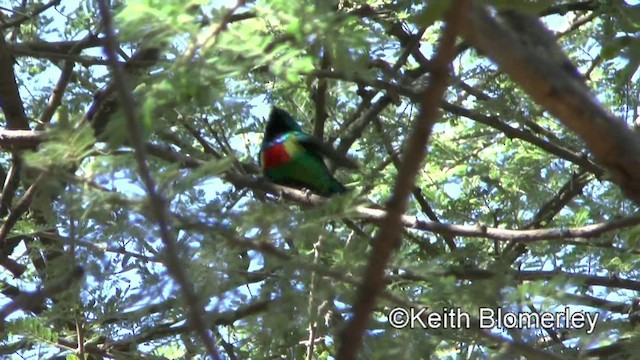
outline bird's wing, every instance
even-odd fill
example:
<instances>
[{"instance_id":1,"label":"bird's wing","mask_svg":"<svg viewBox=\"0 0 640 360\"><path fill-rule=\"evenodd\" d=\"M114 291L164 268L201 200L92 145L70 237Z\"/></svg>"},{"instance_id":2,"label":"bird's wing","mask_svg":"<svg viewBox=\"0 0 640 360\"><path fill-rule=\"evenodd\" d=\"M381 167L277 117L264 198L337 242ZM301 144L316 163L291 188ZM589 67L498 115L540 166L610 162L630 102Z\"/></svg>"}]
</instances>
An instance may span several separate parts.
<instances>
[{"instance_id":1,"label":"bird's wing","mask_svg":"<svg viewBox=\"0 0 640 360\"><path fill-rule=\"evenodd\" d=\"M296 134L296 139L304 148L310 152L327 158L337 166L357 170L359 166L356 160L350 158L339 153L329 145L315 137L304 133L300 132Z\"/></svg>"}]
</instances>

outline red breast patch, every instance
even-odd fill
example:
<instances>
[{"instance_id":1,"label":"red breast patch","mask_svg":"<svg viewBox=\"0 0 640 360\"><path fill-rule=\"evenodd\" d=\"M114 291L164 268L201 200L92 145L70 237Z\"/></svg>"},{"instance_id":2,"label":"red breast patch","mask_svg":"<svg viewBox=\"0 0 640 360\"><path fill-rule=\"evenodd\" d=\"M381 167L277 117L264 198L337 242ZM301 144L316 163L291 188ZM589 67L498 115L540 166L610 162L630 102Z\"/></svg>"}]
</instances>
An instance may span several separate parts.
<instances>
[{"instance_id":1,"label":"red breast patch","mask_svg":"<svg viewBox=\"0 0 640 360\"><path fill-rule=\"evenodd\" d=\"M264 151L262 155L263 164L263 168L272 168L277 167L290 161L290 157L285 148L284 143L277 143L272 146Z\"/></svg>"}]
</instances>

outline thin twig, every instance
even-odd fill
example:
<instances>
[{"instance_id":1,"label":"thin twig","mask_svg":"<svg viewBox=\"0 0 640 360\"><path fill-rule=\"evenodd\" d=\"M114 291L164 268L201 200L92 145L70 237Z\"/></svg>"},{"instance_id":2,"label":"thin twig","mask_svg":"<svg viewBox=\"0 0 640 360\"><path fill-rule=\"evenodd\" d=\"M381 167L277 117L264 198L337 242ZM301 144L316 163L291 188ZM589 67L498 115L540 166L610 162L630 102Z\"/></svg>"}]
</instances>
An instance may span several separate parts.
<instances>
[{"instance_id":1,"label":"thin twig","mask_svg":"<svg viewBox=\"0 0 640 360\"><path fill-rule=\"evenodd\" d=\"M132 345L153 341L160 337L167 337L189 332L192 329L187 325L175 325L185 320L179 318L174 320L166 321L158 325L151 329L135 335L105 344L107 348L120 349L125 349L129 350ZM227 325L231 325L237 321L272 309L272 307L276 306L280 300L278 298L271 300L256 300L244 306L232 311L214 313L207 313L203 314L203 319L210 327Z\"/></svg>"},{"instance_id":2,"label":"thin twig","mask_svg":"<svg viewBox=\"0 0 640 360\"><path fill-rule=\"evenodd\" d=\"M74 244L100 253L109 252L122 255L126 257L134 258L146 263L160 263L161 261L154 257L128 251L125 247L108 245L105 243L101 243L93 241L89 241L80 239L72 239L53 233L37 232L32 234L24 235L23 236L46 236L52 240L58 241L64 244Z\"/></svg>"},{"instance_id":3,"label":"thin twig","mask_svg":"<svg viewBox=\"0 0 640 360\"><path fill-rule=\"evenodd\" d=\"M84 322L81 318L80 320L81 315L79 313L76 317L76 323L75 321L76 326L77 342L78 343L77 352L79 356L81 359L85 359L85 349L84 326Z\"/></svg>"}]
</instances>

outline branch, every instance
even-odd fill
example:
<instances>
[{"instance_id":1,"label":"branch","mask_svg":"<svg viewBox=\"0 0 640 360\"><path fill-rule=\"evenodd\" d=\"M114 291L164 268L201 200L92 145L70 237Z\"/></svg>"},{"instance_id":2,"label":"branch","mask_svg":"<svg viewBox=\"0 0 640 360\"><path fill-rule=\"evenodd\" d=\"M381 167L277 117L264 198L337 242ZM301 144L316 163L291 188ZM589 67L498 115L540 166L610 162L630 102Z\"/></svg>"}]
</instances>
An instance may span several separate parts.
<instances>
[{"instance_id":1,"label":"branch","mask_svg":"<svg viewBox=\"0 0 640 360\"><path fill-rule=\"evenodd\" d=\"M546 9L540 13L541 16L545 16L555 14L564 15L568 12L571 11L575 12L580 11L593 11L597 9L600 5L597 1L589 0L591 1L586 1L571 3L567 3L555 5L550 7Z\"/></svg>"},{"instance_id":2,"label":"branch","mask_svg":"<svg viewBox=\"0 0 640 360\"><path fill-rule=\"evenodd\" d=\"M430 221L418 220L411 216L407 215L401 217L402 226L416 230L429 231L443 235L484 238L505 241L533 242L543 240L553 240L573 238L594 238L609 232L640 224L640 216L636 216L574 228L563 228L516 230L489 227L481 225L458 225L446 224ZM229 172L222 177L238 188L248 188L277 196L281 194L285 199L308 205L319 205L325 202L325 198L314 195L308 196L302 191L274 184L264 179L254 177L233 172ZM197 168L205 164L205 161L179 153L165 147L153 144L146 144L145 149L151 155L166 161L179 164L188 168ZM5 130L0 133L0 147L13 139L32 144L36 144L45 139L44 132L30 131ZM385 210L375 209L361 206L356 209L356 217L373 223L381 224L386 215ZM583 184L582 175L576 175L579 182L570 182L564 185L561 192L567 191L568 195L562 197L562 203L566 202L566 198L572 198ZM258 173L257 167L251 163L242 163L243 169L248 173ZM557 204L552 207L557 210Z\"/></svg>"},{"instance_id":3,"label":"branch","mask_svg":"<svg viewBox=\"0 0 640 360\"><path fill-rule=\"evenodd\" d=\"M608 170L613 181L619 185L628 198L640 203L640 142L637 137L621 119L615 117L604 109L582 81L548 57L545 52L536 47L527 46L527 42L522 40L513 29L491 16L486 8L480 5L475 5L463 22L461 33L472 45L492 59L502 70L513 78L533 99L561 121L567 127L581 137L599 162Z\"/></svg>"},{"instance_id":4,"label":"branch","mask_svg":"<svg viewBox=\"0 0 640 360\"><path fill-rule=\"evenodd\" d=\"M398 90L394 87L386 87L382 86L378 88L387 90L387 93L379 99L363 114L356 120L352 122L347 130L341 129L343 134L340 138L340 142L337 148L338 153L346 154L348 150L355 141L360 138L365 128L389 105L397 101ZM417 34L413 35L406 33L400 23L394 23L389 31L401 31L404 37L400 44L406 49L400 57L399 57L390 72L397 72L406 61L407 55L410 51L415 56L416 52L421 55L418 44L424 32L422 28ZM400 80L401 85L408 85L421 75L426 71L426 67L420 72L410 72ZM368 98L363 100L363 105L369 106L371 99L375 94ZM316 74L331 73L331 71L325 70L315 71ZM364 109L364 107L358 109L355 114ZM388 82L383 81L379 81L384 84ZM353 78L358 77L354 74Z\"/></svg>"},{"instance_id":5,"label":"branch","mask_svg":"<svg viewBox=\"0 0 640 360\"><path fill-rule=\"evenodd\" d=\"M107 243L97 243L94 241L89 241L78 239L71 239L53 232L46 232L40 231L30 234L26 234L22 236L34 236L41 237L45 236L49 239L60 242L67 245L73 244L77 246L81 246L99 253L109 252L122 255L136 259L146 263L162 263L158 258L128 251L125 247L121 246L108 245Z\"/></svg>"},{"instance_id":6,"label":"branch","mask_svg":"<svg viewBox=\"0 0 640 360\"><path fill-rule=\"evenodd\" d=\"M44 41L25 42L7 45L11 53L34 52L55 53L63 55L68 53L77 46L82 50L99 46L102 46L103 39L98 37L97 35L88 35L92 39L88 40L86 38L79 40L70 40L48 42Z\"/></svg>"},{"instance_id":7,"label":"branch","mask_svg":"<svg viewBox=\"0 0 640 360\"><path fill-rule=\"evenodd\" d=\"M21 157L17 153L13 153L12 158L12 163L3 184L2 192L0 194L0 217L6 217L13 202L13 199L16 194L16 190L19 185L23 161ZM5 246L3 250L7 250Z\"/></svg>"},{"instance_id":8,"label":"branch","mask_svg":"<svg viewBox=\"0 0 640 360\"><path fill-rule=\"evenodd\" d=\"M37 145L45 140L45 133L41 131L21 130L15 130L5 129L0 131L0 148L11 152L26 149L35 148Z\"/></svg>"},{"instance_id":9,"label":"branch","mask_svg":"<svg viewBox=\"0 0 640 360\"><path fill-rule=\"evenodd\" d=\"M56 110L61 104L62 98L66 90L68 84L70 80L75 63L71 60L67 60L49 99L46 107L42 113L40 119L40 123L35 129L40 129L44 128L44 125L50 122ZM67 53L69 55L77 55L84 49L90 46L98 39L98 37L90 33L87 36L70 47Z\"/></svg>"},{"instance_id":10,"label":"branch","mask_svg":"<svg viewBox=\"0 0 640 360\"><path fill-rule=\"evenodd\" d=\"M34 10L28 12L24 15L18 18L8 22L0 26L0 31L13 27L18 26L27 21L39 15L50 8L56 6L60 4L61 0L53 0L48 3Z\"/></svg>"},{"instance_id":11,"label":"branch","mask_svg":"<svg viewBox=\"0 0 640 360\"><path fill-rule=\"evenodd\" d=\"M43 177L41 174L36 181L29 187L20 200L12 210L6 220L0 228L0 247L3 247L6 239L10 231L20 218L28 209L32 199L35 194L38 185Z\"/></svg>"},{"instance_id":12,"label":"branch","mask_svg":"<svg viewBox=\"0 0 640 360\"><path fill-rule=\"evenodd\" d=\"M24 111L23 103L20 97L13 67L14 63L14 59L8 49L4 34L0 31L0 100L1 107L5 115L7 122L7 129L29 129L28 120Z\"/></svg>"},{"instance_id":13,"label":"branch","mask_svg":"<svg viewBox=\"0 0 640 360\"><path fill-rule=\"evenodd\" d=\"M509 138L516 138L527 142L542 149L547 152L577 165L600 177L604 174L604 170L599 166L588 159L585 155L577 153L571 150L543 139L534 135L530 132L513 127L501 121L497 117L478 114L459 106L443 101L442 106L443 110L447 111L455 115L462 116L499 130L505 134Z\"/></svg>"},{"instance_id":14,"label":"branch","mask_svg":"<svg viewBox=\"0 0 640 360\"><path fill-rule=\"evenodd\" d=\"M244 239L233 236L224 236L230 246L236 246L256 251L266 255L272 256L280 260L287 261L293 268L302 269L312 272L317 272L323 276L338 280L353 286L361 287L363 283L359 279L340 270L330 269L325 266L304 260L300 260L281 250L270 243L264 242L256 242L249 239ZM493 343L497 343L508 351L513 351L523 355L527 355L529 359L562 359L555 355L539 350L525 343L509 339L493 334L491 331L483 330L479 327L479 319L471 316L469 330L480 337ZM421 308L424 306L406 301L391 293L383 289L380 295L380 297L392 304L406 308ZM213 232L224 233L219 227L213 228L205 224L201 224L201 230L209 233ZM429 315L434 311L429 310L422 312L421 318L428 322Z\"/></svg>"},{"instance_id":15,"label":"branch","mask_svg":"<svg viewBox=\"0 0 640 360\"><path fill-rule=\"evenodd\" d=\"M338 153L345 154L354 142L361 137L364 130L371 121L376 117L389 105L394 101L390 95L384 95L356 120L351 125L340 138L340 142L336 150Z\"/></svg>"},{"instance_id":16,"label":"branch","mask_svg":"<svg viewBox=\"0 0 640 360\"><path fill-rule=\"evenodd\" d=\"M21 49L12 49L11 53L17 57L26 57L38 59L46 59L54 62L57 60L62 60L74 63L78 63L86 67L94 65L108 65L108 61L98 57L85 56L74 54L67 54L55 52L50 52L36 51Z\"/></svg>"},{"instance_id":17,"label":"branch","mask_svg":"<svg viewBox=\"0 0 640 360\"><path fill-rule=\"evenodd\" d=\"M213 359L220 359L214 340L207 330L203 317L204 311L201 303L186 273L185 268L180 261L178 247L170 228L167 213L167 201L157 190L146 159L146 150L143 143L143 130L138 118L137 109L130 86L122 68L118 61L117 54L118 44L112 24L112 19L106 0L98 0L101 17L101 22L106 36L104 49L110 64L110 68L114 81L114 85L124 112L130 132L130 138L135 150L135 158L139 169L139 173L146 190L150 204L154 211L159 230L160 236L165 248L164 254L166 258L165 264L169 272L181 288L184 300L188 307L188 315L189 323L204 343L208 353Z\"/></svg>"},{"instance_id":18,"label":"branch","mask_svg":"<svg viewBox=\"0 0 640 360\"><path fill-rule=\"evenodd\" d=\"M8 316L14 312L23 309L29 310L40 306L47 299L70 288L75 283L81 279L85 272L83 268L77 265L68 275L46 286L40 290L28 293L24 293L17 297L0 311L0 319L4 320Z\"/></svg>"},{"instance_id":19,"label":"branch","mask_svg":"<svg viewBox=\"0 0 640 360\"><path fill-rule=\"evenodd\" d=\"M429 86L425 89L420 106L420 113L414 123L411 134L407 141L401 165L396 178L392 195L388 203L387 212L379 233L374 242L371 256L355 301L353 316L344 329L340 336L340 343L336 358L340 360L356 359L358 353L361 346L362 339L377 298L384 290L385 284L384 275L386 266L394 250L400 242L400 230L402 226L402 215L405 211L408 204L408 198L412 191L419 168L426 155L426 146L438 113L438 105L441 101L448 82L448 71L449 65L455 56L455 41L462 17L458 14L464 14L466 10L471 4L470 0L456 2L455 9L452 5L445 16L446 24L433 62L432 77Z\"/></svg>"},{"instance_id":20,"label":"branch","mask_svg":"<svg viewBox=\"0 0 640 360\"><path fill-rule=\"evenodd\" d=\"M227 325L230 326L237 321L271 309L281 303L280 299L272 300L258 300L241 307L236 310L213 314L209 313L203 314L203 319L210 327ZM136 335L120 340L105 344L104 347L108 349L119 349L128 350L133 345L153 341L160 337L172 336L187 332L191 329L186 325L175 326L175 324L182 321L180 318L166 323L160 324L153 328Z\"/></svg>"},{"instance_id":21,"label":"branch","mask_svg":"<svg viewBox=\"0 0 640 360\"><path fill-rule=\"evenodd\" d=\"M584 168L600 178L605 172L601 167L590 160L584 155L540 138L527 131L513 127L494 116L488 116L475 113L465 108L443 101L441 105L442 109L455 115L465 117L501 131L509 138L516 138L532 144L550 153ZM415 85L398 85L381 80L364 78L357 75L334 71L320 71L316 70L304 75L322 78L329 78L350 81L363 86L368 86L379 89L384 89L388 91L406 96L412 99L417 99L421 96L414 90ZM360 123L366 124L381 111L384 107L390 103L390 98L384 96L379 101L382 106L374 107L358 121L358 125L353 127L343 137L338 149L340 151L351 144L351 140L356 138L362 133Z\"/></svg>"},{"instance_id":22,"label":"branch","mask_svg":"<svg viewBox=\"0 0 640 360\"><path fill-rule=\"evenodd\" d=\"M0 228L0 249L3 249L0 252L0 265L6 266L9 260L8 256L10 253L10 249L6 248L6 239L9 233L25 212L29 209L32 199L35 194L43 176L41 174L36 181L29 187L20 200L12 210L6 220ZM11 268L7 267L15 276L19 276L26 270L24 266L20 265L21 268L15 268L12 271ZM22 270L17 273L14 270Z\"/></svg>"},{"instance_id":23,"label":"branch","mask_svg":"<svg viewBox=\"0 0 640 360\"><path fill-rule=\"evenodd\" d=\"M573 285L578 286L597 286L610 287L635 291L640 291L640 281L620 278L616 276L600 276L569 272L557 270L549 271L515 270L509 271L506 275L504 272L496 273L495 271L476 268L465 268L454 270L430 273L428 276L417 274L405 270L402 275L393 276L397 279L428 282L435 277L439 278L452 276L459 280L490 280L497 276L507 276L518 282L545 280L554 280L565 279Z\"/></svg>"},{"instance_id":24,"label":"branch","mask_svg":"<svg viewBox=\"0 0 640 360\"><path fill-rule=\"evenodd\" d=\"M504 241L516 240L522 242L532 242L544 240L558 240L572 238L596 238L608 232L635 226L640 224L640 215L633 216L612 221L572 228L561 228L518 230L495 228L482 225L457 225L428 221L418 220L414 217L405 215L400 218L402 226L417 230L428 231L442 235L483 238ZM325 203L328 199L315 195L309 195L300 190L274 184L264 179L240 174L233 172L229 172L222 177L238 188L249 188L253 190L272 194L297 203L307 205L319 205ZM150 154L166 161L177 163L189 168L196 168L205 164L207 162L152 144L146 144ZM379 225L383 223L387 213L383 210L360 206L355 209L354 217ZM245 168L251 168L250 164L246 164Z\"/></svg>"},{"instance_id":25,"label":"branch","mask_svg":"<svg viewBox=\"0 0 640 360\"><path fill-rule=\"evenodd\" d=\"M533 218L523 229L533 229L542 227L543 222L549 222L573 199L582 193L582 189L591 181L591 176L584 170L574 175L562 186L556 195L542 206L540 208ZM502 253L502 261L506 260L507 262L511 263L516 260L519 256L526 252L526 247L523 243L510 242Z\"/></svg>"},{"instance_id":26,"label":"branch","mask_svg":"<svg viewBox=\"0 0 640 360\"><path fill-rule=\"evenodd\" d=\"M25 266L10 258L6 255L3 253L1 258L0 259L0 266L4 267L6 269L16 278L20 277L26 270L26 266Z\"/></svg>"},{"instance_id":27,"label":"branch","mask_svg":"<svg viewBox=\"0 0 640 360\"><path fill-rule=\"evenodd\" d=\"M599 309L602 310L620 313L620 314L624 314L628 313L630 308L630 304L622 302L612 301L599 298L593 296L585 295L580 295L568 293L560 293L560 298L569 302L576 305L581 305Z\"/></svg>"}]
</instances>

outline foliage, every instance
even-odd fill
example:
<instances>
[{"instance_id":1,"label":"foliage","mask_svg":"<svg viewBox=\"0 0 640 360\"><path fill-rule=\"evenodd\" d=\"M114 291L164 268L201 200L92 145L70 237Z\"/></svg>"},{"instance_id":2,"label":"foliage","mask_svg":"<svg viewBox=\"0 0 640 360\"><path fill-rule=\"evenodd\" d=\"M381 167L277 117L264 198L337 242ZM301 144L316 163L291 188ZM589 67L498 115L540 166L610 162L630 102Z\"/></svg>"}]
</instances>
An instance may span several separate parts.
<instances>
[{"instance_id":1,"label":"foliage","mask_svg":"<svg viewBox=\"0 0 640 360\"><path fill-rule=\"evenodd\" d=\"M0 29L15 60L14 72L31 130L44 130L45 138L38 147L4 146L0 162L4 182L0 211L7 225L13 213L21 216L0 239L3 254L27 269L16 277L7 271L0 275L0 301L4 307L0 353L28 358L204 358L208 350L187 315L198 307L222 358L308 358L329 359L336 355L343 326L349 319L380 223L362 215L361 208L384 208L393 190L404 145L419 110L419 95L431 79L425 60L433 57L447 7L456 1L314 1L256 0L237 7L232 2L130 0L111 2L121 52L118 57L137 105L137 117L144 131L137 140L117 96L104 95L113 82L103 47L105 36L97 1L65 2L36 14L48 1L11 1L0 8ZM510 241L407 226L386 270L386 293L378 299L359 357L364 359L401 358L468 359L517 358L524 352L505 345L513 342L570 359L586 354L609 356L627 351L638 339L632 323L638 271L638 225L634 223L587 239L573 236L523 243L524 230L569 229L630 217L638 209L607 176L550 150L550 145L593 161L584 142L521 91L519 85L481 54L461 41L439 120L430 139L427 158L418 175L405 220L517 230ZM588 85L606 107L632 127L637 126L640 6L620 2L493 2L496 7L546 14L545 23L559 32L559 43L585 76ZM337 170L336 177L353 191L316 205L288 200L260 185L257 155L271 103L292 112L308 132L318 135L361 162L360 172ZM408 304L433 310L456 309L477 316L481 307L517 312L588 312L600 315L594 334L580 328L491 330L501 339L487 339L468 329L394 329L387 320L390 309ZM136 140L142 141L157 192L168 203L166 214L176 251L169 253L157 220L165 210L154 205L134 151ZM26 300L70 273L75 265L83 266L86 276L37 302ZM176 257L200 303L185 302L184 287L169 268ZM48 103L68 63L74 64L59 108ZM90 40L74 50L61 42ZM3 101L2 124L9 124L7 101ZM106 101L96 114L89 110L104 97ZM135 55L150 49L149 56L139 62ZM56 110L51 118L42 118L48 108ZM18 302L21 311L5 311Z\"/></svg>"}]
</instances>

